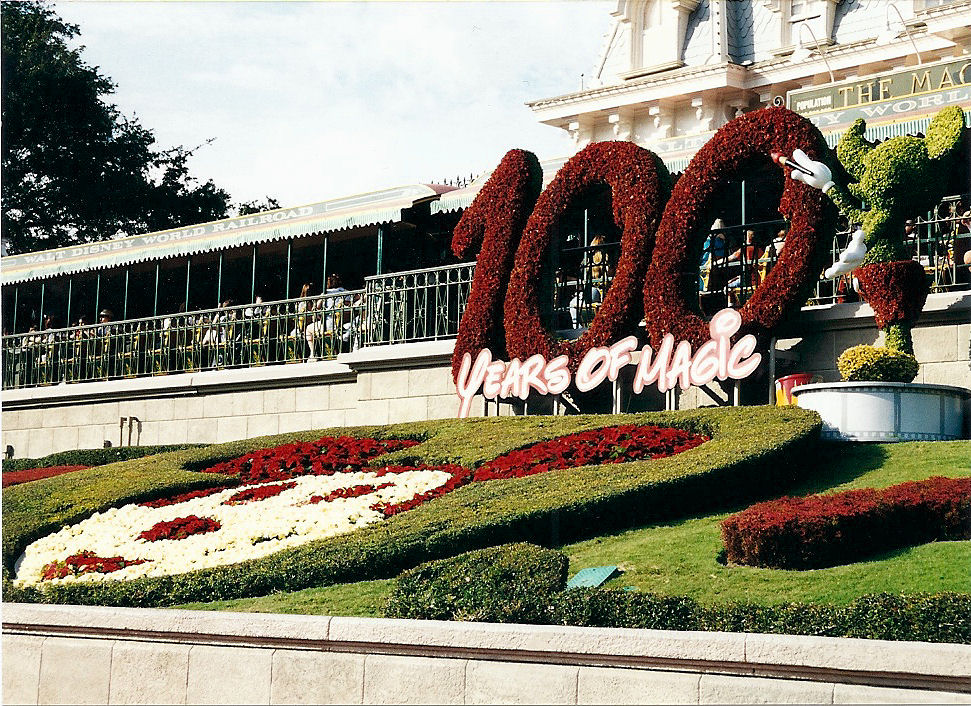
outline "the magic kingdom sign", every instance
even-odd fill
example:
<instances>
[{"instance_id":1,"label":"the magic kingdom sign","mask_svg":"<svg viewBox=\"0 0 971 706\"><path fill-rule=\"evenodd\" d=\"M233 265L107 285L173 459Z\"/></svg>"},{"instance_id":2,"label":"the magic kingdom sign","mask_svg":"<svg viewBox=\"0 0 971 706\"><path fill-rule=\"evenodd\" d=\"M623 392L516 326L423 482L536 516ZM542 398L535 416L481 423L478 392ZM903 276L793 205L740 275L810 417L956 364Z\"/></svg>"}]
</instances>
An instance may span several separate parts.
<instances>
[{"instance_id":1,"label":"the magic kingdom sign","mask_svg":"<svg viewBox=\"0 0 971 706\"><path fill-rule=\"evenodd\" d=\"M949 105L971 106L971 60L965 57L928 65L923 65L820 86L790 91L787 95L787 107L804 116L825 132L846 128L860 117L870 122L910 119L934 113Z\"/></svg>"}]
</instances>

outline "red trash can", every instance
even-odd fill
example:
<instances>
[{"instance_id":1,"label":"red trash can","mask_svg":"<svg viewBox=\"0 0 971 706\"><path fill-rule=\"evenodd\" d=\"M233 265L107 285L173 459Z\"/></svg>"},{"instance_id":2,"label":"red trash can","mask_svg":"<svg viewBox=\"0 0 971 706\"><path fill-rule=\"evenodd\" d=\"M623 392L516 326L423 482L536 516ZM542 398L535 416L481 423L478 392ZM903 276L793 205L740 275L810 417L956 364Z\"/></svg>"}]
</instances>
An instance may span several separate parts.
<instances>
[{"instance_id":1,"label":"red trash can","mask_svg":"<svg viewBox=\"0 0 971 706\"><path fill-rule=\"evenodd\" d=\"M798 385L809 384L814 376L806 373L796 373L779 378L775 381L776 401L776 406L784 406L796 404L792 399L791 392L792 388Z\"/></svg>"}]
</instances>

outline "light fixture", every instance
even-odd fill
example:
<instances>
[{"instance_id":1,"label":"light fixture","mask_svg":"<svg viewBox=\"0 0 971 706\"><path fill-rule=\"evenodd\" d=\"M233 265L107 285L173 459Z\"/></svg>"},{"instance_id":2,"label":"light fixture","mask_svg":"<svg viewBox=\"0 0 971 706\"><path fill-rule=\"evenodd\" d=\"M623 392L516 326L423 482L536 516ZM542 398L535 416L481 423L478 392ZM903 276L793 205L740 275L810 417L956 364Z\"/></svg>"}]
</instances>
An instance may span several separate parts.
<instances>
[{"instance_id":1,"label":"light fixture","mask_svg":"<svg viewBox=\"0 0 971 706\"><path fill-rule=\"evenodd\" d=\"M816 49L823 60L829 74L831 82L835 82L835 76L830 66L824 50L811 27L805 21L798 24L797 36L799 43L797 47L789 57L789 61L793 63L799 63L805 61L811 56L811 52L801 41L801 33L804 28L808 30L815 44Z\"/></svg>"},{"instance_id":2,"label":"light fixture","mask_svg":"<svg viewBox=\"0 0 971 706\"><path fill-rule=\"evenodd\" d=\"M885 16L885 29L876 39L877 45L885 45L895 42L899 37L890 29L890 9L894 10L896 13L903 29L911 43L918 60L918 65L922 65L922 58L920 54L915 41L903 18L902 14L895 4L891 2L887 6L887 10Z\"/></svg>"}]
</instances>

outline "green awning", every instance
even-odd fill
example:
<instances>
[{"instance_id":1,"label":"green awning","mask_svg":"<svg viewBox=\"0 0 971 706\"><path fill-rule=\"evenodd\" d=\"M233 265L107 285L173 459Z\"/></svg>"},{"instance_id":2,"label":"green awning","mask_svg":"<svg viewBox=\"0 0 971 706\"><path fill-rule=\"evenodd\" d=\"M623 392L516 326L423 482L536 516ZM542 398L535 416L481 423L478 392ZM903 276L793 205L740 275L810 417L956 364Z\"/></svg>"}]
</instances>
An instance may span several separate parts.
<instances>
[{"instance_id":1,"label":"green awning","mask_svg":"<svg viewBox=\"0 0 971 706\"><path fill-rule=\"evenodd\" d=\"M62 275L127 265L143 261L164 259L328 232L401 221L403 210L433 200L454 189L447 186L418 184L393 188L291 208L286 208L186 227L51 250L0 257L0 281L5 285Z\"/></svg>"}]
</instances>

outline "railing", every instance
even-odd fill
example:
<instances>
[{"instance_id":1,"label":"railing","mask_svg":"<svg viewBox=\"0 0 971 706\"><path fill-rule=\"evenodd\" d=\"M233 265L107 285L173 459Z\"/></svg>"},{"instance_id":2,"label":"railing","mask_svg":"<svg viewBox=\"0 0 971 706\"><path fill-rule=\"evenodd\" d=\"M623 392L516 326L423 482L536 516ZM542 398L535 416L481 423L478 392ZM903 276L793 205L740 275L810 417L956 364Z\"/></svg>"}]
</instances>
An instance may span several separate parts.
<instances>
[{"instance_id":1,"label":"railing","mask_svg":"<svg viewBox=\"0 0 971 706\"><path fill-rule=\"evenodd\" d=\"M125 321L7 335L2 338L2 383L4 389L328 359L363 346L423 341L455 337L468 300L476 263L366 277L364 290L334 291L303 299L244 305ZM697 280L701 310L710 314L725 306L741 306L774 266L784 245L783 220L718 229L727 236L723 245L714 236L707 240L696 272L685 274ZM933 292L971 288L971 265L965 263L965 254L971 250L971 217L962 213L953 200L951 210L938 218L939 210L916 222L907 243L913 257L923 265ZM583 248L578 273L562 275L545 285L550 296L542 298L546 326L563 332L588 326L610 284L617 255L615 243ZM809 305L859 299L851 275L832 281L819 281ZM835 235L830 254L833 261L848 242L849 231ZM756 230L756 240L751 249L744 244L746 230ZM606 255L605 261L594 258L598 246ZM768 245L769 234L776 234L775 241Z\"/></svg>"},{"instance_id":2,"label":"railing","mask_svg":"<svg viewBox=\"0 0 971 706\"><path fill-rule=\"evenodd\" d=\"M408 271L368 277L365 281L366 345L412 342L454 337L467 303L476 263L462 263L439 268Z\"/></svg>"},{"instance_id":3,"label":"railing","mask_svg":"<svg viewBox=\"0 0 971 706\"><path fill-rule=\"evenodd\" d=\"M362 345L363 290L334 292L303 299L245 305L60 329L50 329L3 337L3 389L125 378L326 359Z\"/></svg>"}]
</instances>

